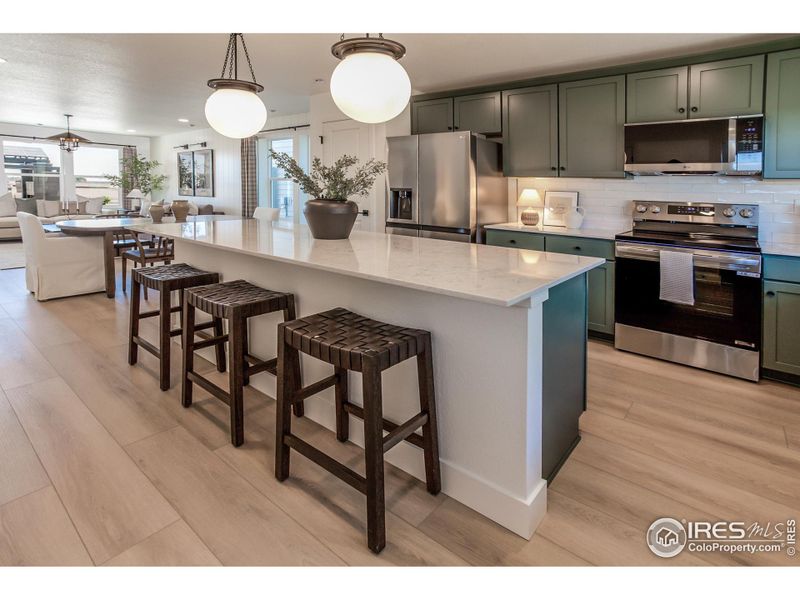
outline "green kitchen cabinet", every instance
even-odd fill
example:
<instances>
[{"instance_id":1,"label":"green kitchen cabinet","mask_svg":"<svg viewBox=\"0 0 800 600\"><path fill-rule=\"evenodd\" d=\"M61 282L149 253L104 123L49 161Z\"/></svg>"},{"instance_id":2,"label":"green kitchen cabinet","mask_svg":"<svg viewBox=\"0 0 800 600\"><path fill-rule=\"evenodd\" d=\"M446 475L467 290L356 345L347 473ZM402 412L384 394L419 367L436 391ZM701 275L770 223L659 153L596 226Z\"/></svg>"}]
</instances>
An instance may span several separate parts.
<instances>
[{"instance_id":1,"label":"green kitchen cabinet","mask_svg":"<svg viewBox=\"0 0 800 600\"><path fill-rule=\"evenodd\" d=\"M614 319L615 261L608 261L602 265L588 271L588 326L589 330L609 335L614 335Z\"/></svg>"},{"instance_id":2,"label":"green kitchen cabinet","mask_svg":"<svg viewBox=\"0 0 800 600\"><path fill-rule=\"evenodd\" d=\"M614 76L559 84L559 175L571 177L624 177L625 75Z\"/></svg>"},{"instance_id":3,"label":"green kitchen cabinet","mask_svg":"<svg viewBox=\"0 0 800 600\"><path fill-rule=\"evenodd\" d=\"M417 102L413 102L411 106L411 130L412 134L419 134L445 132L453 130L453 115L454 111L453 98L437 99Z\"/></svg>"},{"instance_id":4,"label":"green kitchen cabinet","mask_svg":"<svg viewBox=\"0 0 800 600\"><path fill-rule=\"evenodd\" d=\"M763 341L762 368L774 373L764 372L768 376L779 374L786 374L800 378L800 284L769 280L765 280L763 286L764 293L763 304ZM798 268L800 270L800 260L797 260Z\"/></svg>"},{"instance_id":5,"label":"green kitchen cabinet","mask_svg":"<svg viewBox=\"0 0 800 600\"><path fill-rule=\"evenodd\" d=\"M501 107L501 93L496 91L488 93L457 97L453 98L453 124L455 130L469 131L486 135L500 134L502 130Z\"/></svg>"},{"instance_id":6,"label":"green kitchen cabinet","mask_svg":"<svg viewBox=\"0 0 800 600\"><path fill-rule=\"evenodd\" d=\"M687 118L689 66L678 67L631 74L627 75L626 87L627 103L627 123L635 123L678 120Z\"/></svg>"},{"instance_id":7,"label":"green kitchen cabinet","mask_svg":"<svg viewBox=\"0 0 800 600\"><path fill-rule=\"evenodd\" d=\"M689 70L689 118L725 117L758 114L762 113L763 107L762 101L764 78L764 55L692 65Z\"/></svg>"},{"instance_id":8,"label":"green kitchen cabinet","mask_svg":"<svg viewBox=\"0 0 800 600\"><path fill-rule=\"evenodd\" d=\"M796 49L767 55L767 72L765 110L765 138L764 178L800 178L800 49Z\"/></svg>"},{"instance_id":9,"label":"green kitchen cabinet","mask_svg":"<svg viewBox=\"0 0 800 600\"><path fill-rule=\"evenodd\" d=\"M545 238L541 235L529 233L490 229L487 229L487 244L497 246L543 251L545 250Z\"/></svg>"},{"instance_id":10,"label":"green kitchen cabinet","mask_svg":"<svg viewBox=\"0 0 800 600\"><path fill-rule=\"evenodd\" d=\"M503 166L504 175L511 177L537 177L558 175L558 85L541 86L504 91L502 95Z\"/></svg>"}]
</instances>

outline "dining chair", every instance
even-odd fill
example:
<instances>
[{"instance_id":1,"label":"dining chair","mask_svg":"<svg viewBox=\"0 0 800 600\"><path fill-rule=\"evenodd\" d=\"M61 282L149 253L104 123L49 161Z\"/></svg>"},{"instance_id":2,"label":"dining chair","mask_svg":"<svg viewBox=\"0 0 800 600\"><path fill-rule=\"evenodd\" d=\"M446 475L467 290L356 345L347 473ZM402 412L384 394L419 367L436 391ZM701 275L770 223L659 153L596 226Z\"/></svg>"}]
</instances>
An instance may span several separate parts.
<instances>
[{"instance_id":1,"label":"dining chair","mask_svg":"<svg viewBox=\"0 0 800 600\"><path fill-rule=\"evenodd\" d=\"M152 235L150 240L143 239L138 232L131 232L135 242L135 248L124 251L121 256L122 260L122 283L123 291L127 291L127 260L133 261L134 267L139 266L143 267L159 263L170 264L174 257L174 245L172 239L161 236ZM144 298L148 299L147 287L144 287Z\"/></svg>"}]
</instances>

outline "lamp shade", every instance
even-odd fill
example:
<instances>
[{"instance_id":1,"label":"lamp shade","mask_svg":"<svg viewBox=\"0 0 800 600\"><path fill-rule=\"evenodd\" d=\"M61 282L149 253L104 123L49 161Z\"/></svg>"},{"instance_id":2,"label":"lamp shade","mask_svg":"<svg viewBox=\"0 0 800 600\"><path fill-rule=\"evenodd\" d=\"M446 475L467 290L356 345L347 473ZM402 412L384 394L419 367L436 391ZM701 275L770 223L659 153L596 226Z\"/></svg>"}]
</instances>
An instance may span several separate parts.
<instances>
[{"instance_id":1,"label":"lamp shade","mask_svg":"<svg viewBox=\"0 0 800 600\"><path fill-rule=\"evenodd\" d=\"M525 188L519 197L517 204L517 206L530 207L541 207L542 203L541 199L537 190L530 188Z\"/></svg>"},{"instance_id":2,"label":"lamp shade","mask_svg":"<svg viewBox=\"0 0 800 600\"><path fill-rule=\"evenodd\" d=\"M126 198L131 199L141 199L145 196L144 195L140 189L136 188L134 188L127 194Z\"/></svg>"},{"instance_id":3,"label":"lamp shade","mask_svg":"<svg viewBox=\"0 0 800 600\"><path fill-rule=\"evenodd\" d=\"M411 91L410 78L401 64L391 56L378 52L358 52L346 56L337 66L331 78L330 87L332 98L339 109L354 120L366 123L379 123L387 121L399 115L409 102Z\"/></svg>"},{"instance_id":4,"label":"lamp shade","mask_svg":"<svg viewBox=\"0 0 800 600\"><path fill-rule=\"evenodd\" d=\"M205 112L206 119L213 129L227 137L240 139L249 137L259 132L263 127L267 119L267 110L262 100L252 91L243 89L225 88L220 87L206 100Z\"/></svg>"}]
</instances>

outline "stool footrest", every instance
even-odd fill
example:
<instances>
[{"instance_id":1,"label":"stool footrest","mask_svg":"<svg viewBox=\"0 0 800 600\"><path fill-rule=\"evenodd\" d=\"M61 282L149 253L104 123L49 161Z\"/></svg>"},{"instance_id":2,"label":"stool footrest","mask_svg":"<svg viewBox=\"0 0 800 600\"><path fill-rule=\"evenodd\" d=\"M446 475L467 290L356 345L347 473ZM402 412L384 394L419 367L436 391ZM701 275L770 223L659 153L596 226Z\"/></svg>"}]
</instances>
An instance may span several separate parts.
<instances>
[{"instance_id":1,"label":"stool footrest","mask_svg":"<svg viewBox=\"0 0 800 600\"><path fill-rule=\"evenodd\" d=\"M206 329L212 328L214 325L213 321L208 321L208 322L197 324L194 328L196 331ZM183 328L180 327L170 330L170 336L173 337L180 336L182 333L182 329Z\"/></svg>"},{"instance_id":2,"label":"stool footrest","mask_svg":"<svg viewBox=\"0 0 800 600\"><path fill-rule=\"evenodd\" d=\"M363 408L357 405L348 402L343 406L344 410L354 416L363 420L364 418ZM420 434L412 433L406 437L405 440L414 445L423 449L425 448L424 439ZM382 419L382 426L385 431L392 432L400 426L386 419Z\"/></svg>"},{"instance_id":3,"label":"stool footrest","mask_svg":"<svg viewBox=\"0 0 800 600\"><path fill-rule=\"evenodd\" d=\"M292 402L297 403L330 387L336 384L338 376L334 374L298 390L294 395Z\"/></svg>"},{"instance_id":4,"label":"stool footrest","mask_svg":"<svg viewBox=\"0 0 800 600\"><path fill-rule=\"evenodd\" d=\"M132 341L136 344L149 352L153 355L160 358L161 353L159 349L155 345L144 339L139 336L133 336Z\"/></svg>"},{"instance_id":5,"label":"stool footrest","mask_svg":"<svg viewBox=\"0 0 800 600\"><path fill-rule=\"evenodd\" d=\"M186 373L187 379L204 389L226 404L230 405L229 395L227 391L194 372L191 371Z\"/></svg>"},{"instance_id":6,"label":"stool footrest","mask_svg":"<svg viewBox=\"0 0 800 600\"><path fill-rule=\"evenodd\" d=\"M248 376L266 371L273 375L277 375L277 358L264 361L258 358L248 354L245 355L246 368L246 372Z\"/></svg>"},{"instance_id":7,"label":"stool footrest","mask_svg":"<svg viewBox=\"0 0 800 600\"><path fill-rule=\"evenodd\" d=\"M139 319L146 318L154 317L160 315L160 310L156 309L157 310L152 310L139 313ZM170 308L170 313L180 312L183 308L179 305L180 306L174 306Z\"/></svg>"},{"instance_id":8,"label":"stool footrest","mask_svg":"<svg viewBox=\"0 0 800 600\"><path fill-rule=\"evenodd\" d=\"M383 438L383 451L386 452L415 432L419 428L428 422L428 413L420 413L398 426Z\"/></svg>"},{"instance_id":9,"label":"stool footrest","mask_svg":"<svg viewBox=\"0 0 800 600\"><path fill-rule=\"evenodd\" d=\"M314 462L365 495L366 493L366 478L362 476L345 465L337 461L326 454L318 450L300 438L292 434L288 434L284 436L284 443L288 446Z\"/></svg>"},{"instance_id":10,"label":"stool footrest","mask_svg":"<svg viewBox=\"0 0 800 600\"><path fill-rule=\"evenodd\" d=\"M201 341L197 341L193 342L191 346L193 351L194 351L209 347L219 344L220 342L224 342L228 341L228 334L224 334L220 336L207 337Z\"/></svg>"}]
</instances>

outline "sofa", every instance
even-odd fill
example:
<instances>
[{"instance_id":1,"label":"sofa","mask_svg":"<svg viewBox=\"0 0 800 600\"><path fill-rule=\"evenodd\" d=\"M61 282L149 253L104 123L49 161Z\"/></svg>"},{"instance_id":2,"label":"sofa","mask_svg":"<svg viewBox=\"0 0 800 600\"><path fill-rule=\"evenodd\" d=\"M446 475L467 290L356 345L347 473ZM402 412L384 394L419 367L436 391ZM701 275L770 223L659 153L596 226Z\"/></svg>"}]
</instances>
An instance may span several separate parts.
<instances>
[{"instance_id":1,"label":"sofa","mask_svg":"<svg viewBox=\"0 0 800 600\"><path fill-rule=\"evenodd\" d=\"M14 199L10 192L0 197L0 240L18 240L22 238L17 213L21 212L36 215L42 224L51 224L70 219L90 219L101 213L102 207L102 198L93 198L77 197L77 215L74 211L75 203L69 203L73 214L65 214L65 210L60 201L52 200Z\"/></svg>"}]
</instances>

